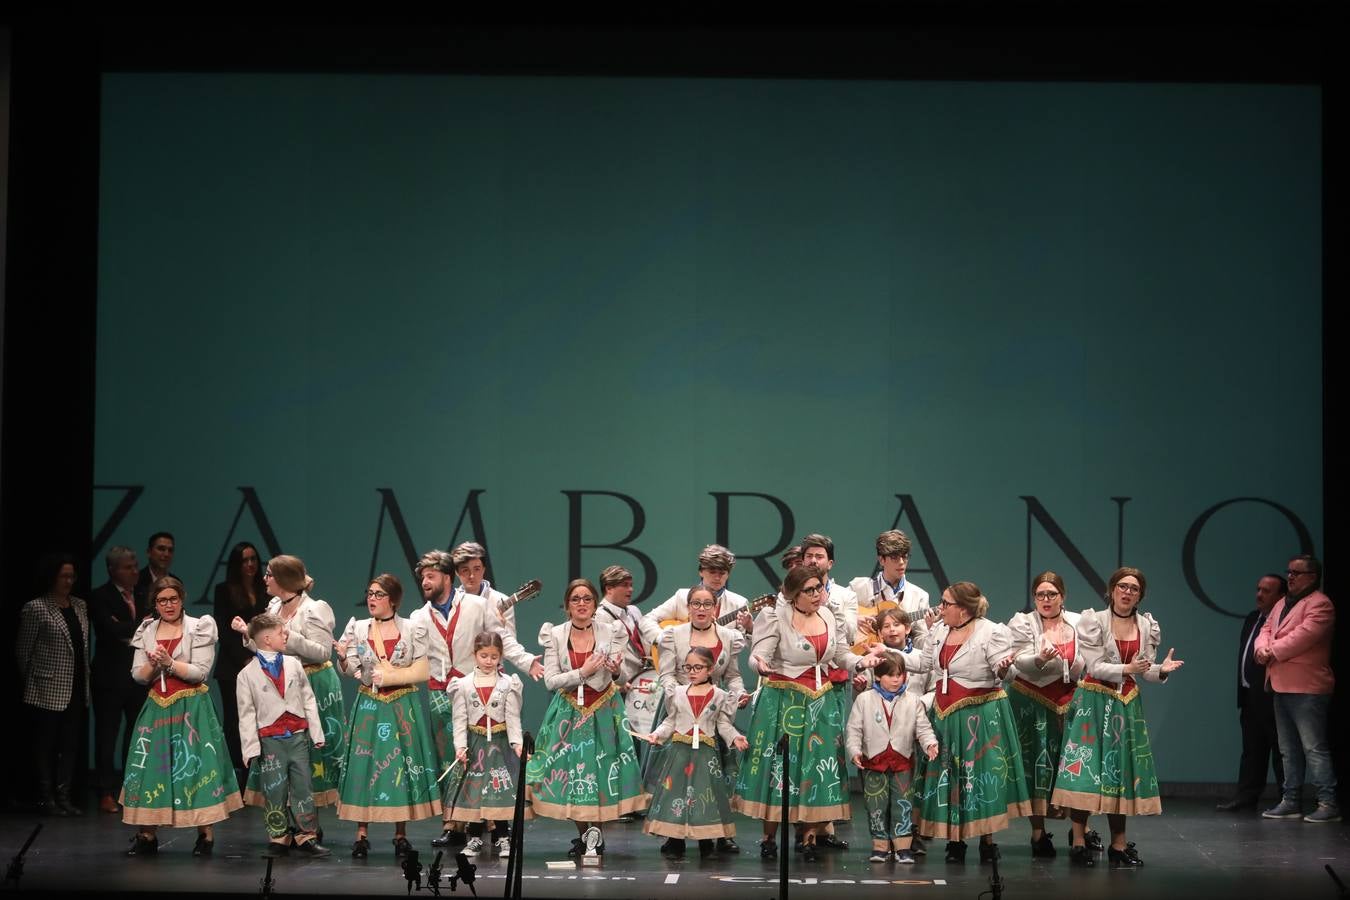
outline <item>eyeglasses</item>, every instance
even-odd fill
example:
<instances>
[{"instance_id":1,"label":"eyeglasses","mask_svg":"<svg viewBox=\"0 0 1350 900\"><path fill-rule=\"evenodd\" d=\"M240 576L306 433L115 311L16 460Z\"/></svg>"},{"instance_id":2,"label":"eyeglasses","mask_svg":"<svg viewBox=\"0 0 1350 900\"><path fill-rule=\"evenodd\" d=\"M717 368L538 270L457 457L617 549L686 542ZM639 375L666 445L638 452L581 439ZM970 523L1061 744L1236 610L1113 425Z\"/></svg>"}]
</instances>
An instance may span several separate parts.
<instances>
[{"instance_id":1,"label":"eyeglasses","mask_svg":"<svg viewBox=\"0 0 1350 900\"><path fill-rule=\"evenodd\" d=\"M894 553L892 554L886 554L882 557L888 560L909 560L909 554L905 553Z\"/></svg>"},{"instance_id":2,"label":"eyeglasses","mask_svg":"<svg viewBox=\"0 0 1350 900\"><path fill-rule=\"evenodd\" d=\"M269 568L264 571L264 578L274 578L273 572Z\"/></svg>"},{"instance_id":3,"label":"eyeglasses","mask_svg":"<svg viewBox=\"0 0 1350 900\"><path fill-rule=\"evenodd\" d=\"M814 596L820 594L824 589L823 585L818 584L810 587L805 587L801 589L801 593L810 596Z\"/></svg>"},{"instance_id":4,"label":"eyeglasses","mask_svg":"<svg viewBox=\"0 0 1350 900\"><path fill-rule=\"evenodd\" d=\"M1051 600L1060 596L1060 592L1056 591L1042 591L1034 594L1034 598L1038 600Z\"/></svg>"},{"instance_id":5,"label":"eyeglasses","mask_svg":"<svg viewBox=\"0 0 1350 900\"><path fill-rule=\"evenodd\" d=\"M1310 570L1294 570L1286 570L1286 576L1290 578L1302 575L1310 575L1314 573Z\"/></svg>"},{"instance_id":6,"label":"eyeglasses","mask_svg":"<svg viewBox=\"0 0 1350 900\"><path fill-rule=\"evenodd\" d=\"M183 603L182 602L181 598L175 597L169 597L165 598L157 598L154 603L159 606L170 606Z\"/></svg>"},{"instance_id":7,"label":"eyeglasses","mask_svg":"<svg viewBox=\"0 0 1350 900\"><path fill-rule=\"evenodd\" d=\"M689 608L700 609L713 609L716 605L715 601L689 601Z\"/></svg>"},{"instance_id":8,"label":"eyeglasses","mask_svg":"<svg viewBox=\"0 0 1350 900\"><path fill-rule=\"evenodd\" d=\"M1140 594L1142 589L1137 585L1120 583L1115 586L1115 589L1126 595Z\"/></svg>"},{"instance_id":9,"label":"eyeglasses","mask_svg":"<svg viewBox=\"0 0 1350 900\"><path fill-rule=\"evenodd\" d=\"M567 603L574 604L595 603L594 598L588 595L583 596L575 596L567 599Z\"/></svg>"},{"instance_id":10,"label":"eyeglasses","mask_svg":"<svg viewBox=\"0 0 1350 900\"><path fill-rule=\"evenodd\" d=\"M382 590L368 590L365 596L369 599L383 599L389 597L388 593Z\"/></svg>"},{"instance_id":11,"label":"eyeglasses","mask_svg":"<svg viewBox=\"0 0 1350 900\"><path fill-rule=\"evenodd\" d=\"M954 607L958 605L955 601L951 601L944 599L939 602L939 607Z\"/></svg>"},{"instance_id":12,"label":"eyeglasses","mask_svg":"<svg viewBox=\"0 0 1350 900\"><path fill-rule=\"evenodd\" d=\"M686 664L682 667L684 671L689 673L707 670L709 666L702 664Z\"/></svg>"}]
</instances>

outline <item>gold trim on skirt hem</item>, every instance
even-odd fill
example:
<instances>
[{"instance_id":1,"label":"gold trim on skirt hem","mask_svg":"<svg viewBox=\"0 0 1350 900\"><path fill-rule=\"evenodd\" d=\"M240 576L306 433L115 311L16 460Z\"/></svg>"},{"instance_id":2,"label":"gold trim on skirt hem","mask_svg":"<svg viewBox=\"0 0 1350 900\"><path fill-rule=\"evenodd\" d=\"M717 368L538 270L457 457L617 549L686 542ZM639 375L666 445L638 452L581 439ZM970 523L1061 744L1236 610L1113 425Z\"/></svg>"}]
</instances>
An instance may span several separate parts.
<instances>
[{"instance_id":1,"label":"gold trim on skirt hem","mask_svg":"<svg viewBox=\"0 0 1350 900\"><path fill-rule=\"evenodd\" d=\"M442 808L441 801L437 799L432 801L403 807L382 807L360 806L338 802L337 807L337 815L340 820L362 822L388 822L415 821L441 815Z\"/></svg>"},{"instance_id":2,"label":"gold trim on skirt hem","mask_svg":"<svg viewBox=\"0 0 1350 900\"><path fill-rule=\"evenodd\" d=\"M782 690L793 690L804 694L811 699L817 699L834 689L834 683L827 679L823 681L820 689L814 691L795 681L783 680L772 680L766 678L761 684L766 687Z\"/></svg>"},{"instance_id":3,"label":"gold trim on skirt hem","mask_svg":"<svg viewBox=\"0 0 1350 900\"><path fill-rule=\"evenodd\" d=\"M537 815L549 818L588 822L601 822L612 821L626 814L646 810L650 803L651 795L646 792L636 797L621 800L618 804L600 806L581 806L569 804L556 804L538 800L533 795L533 791L528 791L528 799Z\"/></svg>"},{"instance_id":4,"label":"gold trim on skirt hem","mask_svg":"<svg viewBox=\"0 0 1350 900\"><path fill-rule=\"evenodd\" d=\"M789 821L810 823L825 822L851 818L850 808L848 803L827 806L809 807L790 805L788 811ZM733 811L766 822L781 822L782 811L781 802L770 804L744 800L738 797L732 797L731 804Z\"/></svg>"},{"instance_id":5,"label":"gold trim on skirt hem","mask_svg":"<svg viewBox=\"0 0 1350 900\"><path fill-rule=\"evenodd\" d=\"M322 663L303 666L306 675L311 675L328 668L332 668L333 665L331 660L327 660Z\"/></svg>"},{"instance_id":6,"label":"gold trim on skirt hem","mask_svg":"<svg viewBox=\"0 0 1350 900\"><path fill-rule=\"evenodd\" d=\"M221 802L212 806L194 810L159 809L123 807L123 822L130 825L147 826L190 827L215 824L228 818L230 814L243 808L243 802L238 791L233 791ZM119 802L123 802L123 798L119 798Z\"/></svg>"},{"instance_id":7,"label":"gold trim on skirt hem","mask_svg":"<svg viewBox=\"0 0 1350 900\"><path fill-rule=\"evenodd\" d=\"M488 732L484 726L473 724L467 726L469 731L476 734L486 736ZM507 731L507 724L498 722L492 726L492 733L495 734Z\"/></svg>"},{"instance_id":8,"label":"gold trim on skirt hem","mask_svg":"<svg viewBox=\"0 0 1350 900\"><path fill-rule=\"evenodd\" d=\"M1160 797L1126 799L1106 797L1098 793L1075 792L1056 788L1050 800L1054 805L1091 814L1146 815L1158 815L1162 813Z\"/></svg>"},{"instance_id":9,"label":"gold trim on skirt hem","mask_svg":"<svg viewBox=\"0 0 1350 900\"><path fill-rule=\"evenodd\" d=\"M734 838L736 830L734 823L720 823L698 826L691 826L669 823L648 818L644 822L643 833L679 839L697 839Z\"/></svg>"},{"instance_id":10,"label":"gold trim on skirt hem","mask_svg":"<svg viewBox=\"0 0 1350 900\"><path fill-rule=\"evenodd\" d=\"M921 818L916 814L913 818L913 833L939 839L958 841L971 837L997 833L1008 828L1013 819L1026 817L1032 814L1030 801L1020 801L1008 804L1006 812L1002 814L968 822L963 822L953 825L945 822L929 821Z\"/></svg>"}]
</instances>

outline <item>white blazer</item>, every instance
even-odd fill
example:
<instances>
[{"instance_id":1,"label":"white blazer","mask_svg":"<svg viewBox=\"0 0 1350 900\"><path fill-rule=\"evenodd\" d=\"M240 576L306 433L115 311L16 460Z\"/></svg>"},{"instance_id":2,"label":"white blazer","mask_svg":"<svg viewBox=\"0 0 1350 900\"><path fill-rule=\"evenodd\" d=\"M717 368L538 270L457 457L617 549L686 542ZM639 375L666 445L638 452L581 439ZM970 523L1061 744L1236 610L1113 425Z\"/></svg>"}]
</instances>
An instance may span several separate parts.
<instances>
[{"instance_id":1,"label":"white blazer","mask_svg":"<svg viewBox=\"0 0 1350 900\"><path fill-rule=\"evenodd\" d=\"M642 634L649 645L656 642L659 638L661 629L660 622L671 619L678 619L686 621L690 618L687 599L690 588L681 588L665 601L642 616ZM720 617L748 606L749 602L747 598L724 587L715 616Z\"/></svg>"},{"instance_id":2,"label":"white blazer","mask_svg":"<svg viewBox=\"0 0 1350 900\"><path fill-rule=\"evenodd\" d=\"M737 710L736 698L719 688L714 687L712 695L696 719L689 699L687 685L678 685L666 689L664 696L665 719L654 731L662 742L670 739L674 733L684 734L693 732L696 726L701 739L705 734L711 743L714 731L729 745L741 736L731 721Z\"/></svg>"},{"instance_id":3,"label":"white blazer","mask_svg":"<svg viewBox=\"0 0 1350 900\"><path fill-rule=\"evenodd\" d=\"M1067 664L1059 656L1041 666L1036 658L1042 648L1043 625L1039 613L1034 609L1028 612L1019 612L1014 615L1007 626L1012 636L1012 651L1015 655L1014 666L1016 677L1038 687L1044 687L1057 681L1076 682L1084 673L1086 666L1081 649L1078 645L1077 628L1080 615L1066 610L1062 614L1064 622L1070 626L1074 646L1073 663Z\"/></svg>"},{"instance_id":4,"label":"white blazer","mask_svg":"<svg viewBox=\"0 0 1350 900\"><path fill-rule=\"evenodd\" d=\"M186 683L199 684L206 680L214 663L218 637L216 624L212 616L204 615L198 618L184 614L182 618L182 638L172 653L172 659L187 663L187 672L178 678ZM142 621L130 641L135 651L130 675L137 683L149 685L156 675L152 675L150 680L143 680L138 673L149 663L149 656L157 647L157 633L160 623L159 618L149 618Z\"/></svg>"},{"instance_id":5,"label":"white blazer","mask_svg":"<svg viewBox=\"0 0 1350 900\"><path fill-rule=\"evenodd\" d=\"M916 739L925 750L938 742L920 697L907 685L905 692L895 699L889 724L884 713L887 703L876 690L869 688L854 699L846 730L846 752L849 760L860 753L865 757L877 756L891 746L903 756L913 759Z\"/></svg>"},{"instance_id":6,"label":"white blazer","mask_svg":"<svg viewBox=\"0 0 1350 900\"><path fill-rule=\"evenodd\" d=\"M287 712L306 720L310 740L314 744L325 744L325 736L314 695L302 663L297 657L283 654L282 674L285 691L284 697L278 694L275 684L264 671L256 657L241 670L236 679L236 698L240 741L243 760L248 761L261 755L259 729L274 723Z\"/></svg>"},{"instance_id":7,"label":"white blazer","mask_svg":"<svg viewBox=\"0 0 1350 900\"><path fill-rule=\"evenodd\" d=\"M449 648L440 631L448 628L449 622L428 602L409 614L409 621L426 632L428 639L427 651L429 675L438 682L451 681L451 670L456 669L462 673L471 672L476 665L473 653L473 641L480 632L494 632L501 638L505 657L516 668L528 673L536 656L525 649L497 611L496 603L491 599L457 590L452 595L449 619L455 619L455 630Z\"/></svg>"},{"instance_id":8,"label":"white blazer","mask_svg":"<svg viewBox=\"0 0 1350 900\"><path fill-rule=\"evenodd\" d=\"M682 668L691 647L692 623L686 623L663 630L659 642L660 649L658 678L661 689L665 691L677 685L688 684L688 677ZM745 636L737 629L725 626L713 625L722 644L721 652L715 661L709 680L715 685L721 685L736 702L746 691L739 669L737 657L745 645Z\"/></svg>"},{"instance_id":9,"label":"white blazer","mask_svg":"<svg viewBox=\"0 0 1350 900\"><path fill-rule=\"evenodd\" d=\"M845 616L850 620L854 635L853 639L856 644L857 619L859 607L871 607L875 605L873 598L879 595L885 600L895 602L911 617L909 635L915 649L921 651L927 642L928 630L923 615L930 607L929 593L906 579L900 598L896 596L890 585L878 574L870 578L860 577L850 580L849 587L854 595L845 604Z\"/></svg>"},{"instance_id":10,"label":"white blazer","mask_svg":"<svg viewBox=\"0 0 1350 900\"><path fill-rule=\"evenodd\" d=\"M333 648L332 644L335 619L331 606L325 601L313 598L303 591L293 616L286 624L288 639L283 652L299 658L304 665L315 665L331 660ZM279 597L271 597L266 612L281 617L282 602ZM243 645L252 653L258 649L245 633L242 637Z\"/></svg>"},{"instance_id":11,"label":"white blazer","mask_svg":"<svg viewBox=\"0 0 1350 900\"><path fill-rule=\"evenodd\" d=\"M572 667L567 643L573 628L570 620L558 625L546 623L540 629L538 640L544 651L544 684L550 691L575 690L580 696L582 684L598 691L604 691L614 682L624 683L622 667L616 678L606 667L602 666L584 680L579 669ZM622 628L592 619L595 641L594 652L611 656L622 651L622 645L627 642L627 637Z\"/></svg>"},{"instance_id":12,"label":"white blazer","mask_svg":"<svg viewBox=\"0 0 1350 900\"><path fill-rule=\"evenodd\" d=\"M949 679L968 689L990 688L998 686L1001 682L996 673L998 665L1012 650L1011 634L1007 626L982 617L974 620L968 637L955 653L946 669L939 667L938 662L949 633L948 626L940 622L934 626L920 663L921 671L929 673L927 687L943 694L947 693Z\"/></svg>"},{"instance_id":13,"label":"white blazer","mask_svg":"<svg viewBox=\"0 0 1350 900\"><path fill-rule=\"evenodd\" d=\"M523 686L519 676L499 674L486 705L482 700L474 683L475 675L471 672L449 683L446 690L451 700L453 709L452 724L454 747L458 749L468 749L468 726L476 723L485 715L493 725L505 723L507 731L508 743L518 747L522 742L521 714Z\"/></svg>"},{"instance_id":14,"label":"white blazer","mask_svg":"<svg viewBox=\"0 0 1350 900\"><path fill-rule=\"evenodd\" d=\"M822 604L816 612L826 625L827 650L823 658L817 660L815 649L807 638L797 632L791 624L792 608L786 604L766 607L760 620L756 622L753 651L774 673L793 679L814 669L817 691L827 679L827 669L832 666L843 668L853 674L862 658L851 651L842 612L830 608Z\"/></svg>"},{"instance_id":15,"label":"white blazer","mask_svg":"<svg viewBox=\"0 0 1350 900\"><path fill-rule=\"evenodd\" d=\"M1083 656L1087 674L1102 681L1123 685L1124 680L1123 663L1111 629L1112 611L1108 608L1082 611L1077 624L1078 650ZM1134 659L1147 659L1155 663L1148 671L1133 678L1159 683L1165 680L1155 661L1160 642L1160 626L1149 613L1136 610L1140 648Z\"/></svg>"}]
</instances>

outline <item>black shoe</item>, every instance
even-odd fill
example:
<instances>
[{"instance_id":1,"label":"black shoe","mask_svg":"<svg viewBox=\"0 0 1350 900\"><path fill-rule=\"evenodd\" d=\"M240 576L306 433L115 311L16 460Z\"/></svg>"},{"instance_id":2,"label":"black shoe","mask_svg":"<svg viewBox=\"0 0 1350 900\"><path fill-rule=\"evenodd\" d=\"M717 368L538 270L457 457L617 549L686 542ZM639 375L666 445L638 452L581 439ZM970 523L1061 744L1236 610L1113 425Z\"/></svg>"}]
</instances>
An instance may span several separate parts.
<instances>
[{"instance_id":1,"label":"black shoe","mask_svg":"<svg viewBox=\"0 0 1350 900\"><path fill-rule=\"evenodd\" d=\"M926 855L927 852L925 840L921 837L916 835L912 837L911 846L911 852L916 856Z\"/></svg>"},{"instance_id":2,"label":"black shoe","mask_svg":"<svg viewBox=\"0 0 1350 900\"><path fill-rule=\"evenodd\" d=\"M192 852L192 856L210 856L213 852L214 843L213 839L208 839L205 834L199 832Z\"/></svg>"},{"instance_id":3,"label":"black shoe","mask_svg":"<svg viewBox=\"0 0 1350 900\"><path fill-rule=\"evenodd\" d=\"M631 823L637 821L639 817L634 813L627 813L618 817L617 821L621 823Z\"/></svg>"},{"instance_id":4,"label":"black shoe","mask_svg":"<svg viewBox=\"0 0 1350 900\"><path fill-rule=\"evenodd\" d=\"M802 853L804 862L813 863L819 861L820 856L818 851L816 842L804 842Z\"/></svg>"},{"instance_id":5,"label":"black shoe","mask_svg":"<svg viewBox=\"0 0 1350 900\"><path fill-rule=\"evenodd\" d=\"M126 853L128 857L155 855L157 852L159 843L157 836L147 838L144 834L137 832L132 841L132 846Z\"/></svg>"},{"instance_id":6,"label":"black shoe","mask_svg":"<svg viewBox=\"0 0 1350 900\"><path fill-rule=\"evenodd\" d=\"M1095 853L1100 853L1104 851L1104 845L1098 832L1094 830L1088 830L1085 834L1085 845L1088 850Z\"/></svg>"},{"instance_id":7,"label":"black shoe","mask_svg":"<svg viewBox=\"0 0 1350 900\"><path fill-rule=\"evenodd\" d=\"M1095 866L1095 855L1083 845L1071 845L1069 852L1070 866L1086 867L1090 868Z\"/></svg>"},{"instance_id":8,"label":"black shoe","mask_svg":"<svg viewBox=\"0 0 1350 900\"><path fill-rule=\"evenodd\" d=\"M1058 854L1053 844L1053 835L1047 831L1042 834L1041 839L1035 839L1031 840L1032 858L1054 858Z\"/></svg>"},{"instance_id":9,"label":"black shoe","mask_svg":"<svg viewBox=\"0 0 1350 900\"><path fill-rule=\"evenodd\" d=\"M1143 863L1135 849L1135 844L1129 841L1124 851L1108 848L1108 857L1113 869L1125 868L1130 869L1141 867Z\"/></svg>"},{"instance_id":10,"label":"black shoe","mask_svg":"<svg viewBox=\"0 0 1350 900\"><path fill-rule=\"evenodd\" d=\"M717 848L715 842L711 839L699 839L699 848L700 858L707 858L717 854Z\"/></svg>"},{"instance_id":11,"label":"black shoe","mask_svg":"<svg viewBox=\"0 0 1350 900\"><path fill-rule=\"evenodd\" d=\"M273 859L285 857L289 856L291 844L269 841L266 848L262 854L263 858Z\"/></svg>"},{"instance_id":12,"label":"black shoe","mask_svg":"<svg viewBox=\"0 0 1350 900\"><path fill-rule=\"evenodd\" d=\"M778 858L778 852L777 841L772 839L765 839L760 842L760 855L762 860L774 860Z\"/></svg>"},{"instance_id":13,"label":"black shoe","mask_svg":"<svg viewBox=\"0 0 1350 900\"><path fill-rule=\"evenodd\" d=\"M405 835L397 835L393 840L394 850L396 859L404 859L413 849L412 845L407 839Z\"/></svg>"},{"instance_id":14,"label":"black shoe","mask_svg":"<svg viewBox=\"0 0 1350 900\"><path fill-rule=\"evenodd\" d=\"M736 841L732 838L718 838L716 842L716 849L718 853L731 854L739 854L741 851Z\"/></svg>"},{"instance_id":15,"label":"black shoe","mask_svg":"<svg viewBox=\"0 0 1350 900\"><path fill-rule=\"evenodd\" d=\"M1001 858L998 843L980 841L979 848L980 861L982 864L996 861Z\"/></svg>"},{"instance_id":16,"label":"black shoe","mask_svg":"<svg viewBox=\"0 0 1350 900\"><path fill-rule=\"evenodd\" d=\"M449 832L450 837L448 846L456 846L463 847L467 842L467 834L465 830L461 828L459 829L450 829Z\"/></svg>"},{"instance_id":17,"label":"black shoe","mask_svg":"<svg viewBox=\"0 0 1350 900\"><path fill-rule=\"evenodd\" d=\"M817 835L816 842L819 847L835 850L846 850L848 847L848 843L832 834L824 833Z\"/></svg>"},{"instance_id":18,"label":"black shoe","mask_svg":"<svg viewBox=\"0 0 1350 900\"><path fill-rule=\"evenodd\" d=\"M1236 798L1231 800L1217 804L1215 808L1219 811L1229 812L1238 811L1246 809L1254 809L1256 806L1256 800L1248 800Z\"/></svg>"},{"instance_id":19,"label":"black shoe","mask_svg":"<svg viewBox=\"0 0 1350 900\"><path fill-rule=\"evenodd\" d=\"M71 800L68 787L62 786L58 786L56 790L55 799L55 804L61 815L78 817L84 814L82 809L72 803Z\"/></svg>"},{"instance_id":20,"label":"black shoe","mask_svg":"<svg viewBox=\"0 0 1350 900\"><path fill-rule=\"evenodd\" d=\"M945 861L949 863L960 863L964 865L967 848L967 844L963 841L948 841L946 849Z\"/></svg>"},{"instance_id":21,"label":"black shoe","mask_svg":"<svg viewBox=\"0 0 1350 900\"><path fill-rule=\"evenodd\" d=\"M686 847L685 840L671 837L665 840L659 849L662 856L674 858L681 858L685 855Z\"/></svg>"},{"instance_id":22,"label":"black shoe","mask_svg":"<svg viewBox=\"0 0 1350 900\"><path fill-rule=\"evenodd\" d=\"M327 848L321 845L317 838L306 842L293 844L292 852L296 855L301 857L318 858L327 857L331 855L331 851Z\"/></svg>"},{"instance_id":23,"label":"black shoe","mask_svg":"<svg viewBox=\"0 0 1350 900\"><path fill-rule=\"evenodd\" d=\"M583 840L579 837L572 839L570 848L567 852L568 857L580 858L585 852L585 846Z\"/></svg>"},{"instance_id":24,"label":"black shoe","mask_svg":"<svg viewBox=\"0 0 1350 900\"><path fill-rule=\"evenodd\" d=\"M367 859L370 848L370 844L367 837L359 837L353 842L351 853L352 858L359 859Z\"/></svg>"},{"instance_id":25,"label":"black shoe","mask_svg":"<svg viewBox=\"0 0 1350 900\"><path fill-rule=\"evenodd\" d=\"M453 835L457 833L449 829L444 829L439 837L433 838L430 842L431 846L441 848L450 846Z\"/></svg>"}]
</instances>

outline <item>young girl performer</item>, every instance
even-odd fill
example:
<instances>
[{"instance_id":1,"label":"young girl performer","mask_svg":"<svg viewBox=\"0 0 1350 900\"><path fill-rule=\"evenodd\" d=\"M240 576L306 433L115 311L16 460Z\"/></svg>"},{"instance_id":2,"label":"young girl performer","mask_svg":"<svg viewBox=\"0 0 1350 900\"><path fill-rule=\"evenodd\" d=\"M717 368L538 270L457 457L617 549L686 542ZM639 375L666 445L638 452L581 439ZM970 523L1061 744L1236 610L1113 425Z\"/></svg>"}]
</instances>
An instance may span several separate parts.
<instances>
[{"instance_id":1,"label":"young girl performer","mask_svg":"<svg viewBox=\"0 0 1350 900\"><path fill-rule=\"evenodd\" d=\"M503 674L499 668L504 651L501 635L491 631L477 633L472 643L475 668L470 674L455 679L445 688L452 702L454 760L443 784L442 802L445 816L454 822L468 823L468 838L463 852L472 856L484 851L483 820L487 820L495 849L502 858L510 855L510 839L504 828L513 817L522 740L521 714L523 686L519 676ZM526 806L526 817L532 817L532 810Z\"/></svg>"},{"instance_id":2,"label":"young girl performer","mask_svg":"<svg viewBox=\"0 0 1350 900\"><path fill-rule=\"evenodd\" d=\"M668 837L660 852L671 857L684 856L686 838L698 839L701 857L716 853L715 840L734 840L735 832L727 787L714 734L737 751L748 750L748 741L736 731L732 719L736 706L735 696L713 686L709 678L716 661L713 651L700 645L690 649L682 666L688 681L687 686L669 685L664 698L665 720L646 738L655 745L674 739L669 751L664 754L644 826L644 832Z\"/></svg>"}]
</instances>

